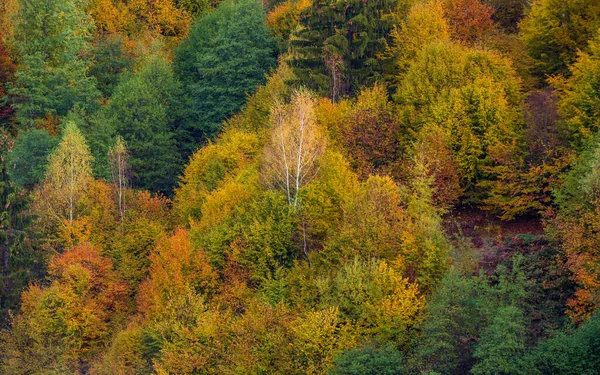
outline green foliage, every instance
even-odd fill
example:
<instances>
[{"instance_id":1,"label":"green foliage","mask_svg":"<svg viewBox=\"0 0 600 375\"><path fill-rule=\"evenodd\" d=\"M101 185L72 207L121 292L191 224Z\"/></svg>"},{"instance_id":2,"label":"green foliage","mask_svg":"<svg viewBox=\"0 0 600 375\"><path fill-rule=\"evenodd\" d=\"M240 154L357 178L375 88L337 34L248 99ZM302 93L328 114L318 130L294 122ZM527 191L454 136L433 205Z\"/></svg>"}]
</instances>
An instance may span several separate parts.
<instances>
[{"instance_id":1,"label":"green foliage","mask_svg":"<svg viewBox=\"0 0 600 375\"><path fill-rule=\"evenodd\" d=\"M600 4L594 0L575 0L566 2L558 0L534 0L531 9L520 25L522 39L529 53L536 61L535 74L542 78L558 74L569 75L567 67L574 62L579 50L585 51L589 40L594 36L600 26Z\"/></svg>"},{"instance_id":2,"label":"green foliage","mask_svg":"<svg viewBox=\"0 0 600 375\"><path fill-rule=\"evenodd\" d=\"M578 329L570 334L560 333L544 342L538 346L528 359L532 362L539 373L546 374L550 373L570 375L581 374L593 374L600 371L600 359L598 355L598 350L600 346L600 342L598 338L600 333L600 322L599 315L596 314L586 322Z\"/></svg>"},{"instance_id":3,"label":"green foliage","mask_svg":"<svg viewBox=\"0 0 600 375\"><path fill-rule=\"evenodd\" d=\"M576 149L581 149L600 129L599 115L600 95L600 32L596 32L594 39L590 40L587 52L580 52L577 59L569 68L570 77L566 79L556 79L551 82L559 91L559 97L558 110L564 121L562 127L563 136L569 140Z\"/></svg>"},{"instance_id":4,"label":"green foliage","mask_svg":"<svg viewBox=\"0 0 600 375\"><path fill-rule=\"evenodd\" d=\"M169 195L175 186L181 167L181 159L177 149L176 136L172 129L172 120L169 116L169 107L179 93L180 87L167 60L157 56L152 56L145 61L139 71L124 78L115 89L109 103L100 115L100 126L106 127L111 131L122 136L128 147L131 156L130 160L133 177L133 186Z\"/></svg>"},{"instance_id":5,"label":"green foliage","mask_svg":"<svg viewBox=\"0 0 600 375\"><path fill-rule=\"evenodd\" d=\"M133 58L124 50L123 39L116 36L110 36L104 37L100 36L95 39L93 43L93 47L90 52L92 56L89 71L89 75L96 78L98 89L104 97L110 97L115 87L118 83L120 75L130 70L133 66Z\"/></svg>"},{"instance_id":6,"label":"green foliage","mask_svg":"<svg viewBox=\"0 0 600 375\"><path fill-rule=\"evenodd\" d=\"M32 217L27 210L31 200L12 180L7 170L7 163L4 155L0 154L0 289L0 322L3 324L8 321L9 313L14 311L18 308L21 293L31 281L41 278L45 268L44 258L46 253L37 247L40 241L36 237L32 227ZM4 140L0 140L2 147L6 145Z\"/></svg>"},{"instance_id":7,"label":"green foliage","mask_svg":"<svg viewBox=\"0 0 600 375\"><path fill-rule=\"evenodd\" d=\"M301 27L291 40L291 65L301 84L317 91L324 96L330 97L335 102L337 97L346 93L358 93L362 85L371 85L381 78L390 68L390 60L381 57L391 40L390 32L397 23L397 17L407 10L409 2L388 0L366 1L357 0L349 1L327 0L317 0L300 14Z\"/></svg>"},{"instance_id":8,"label":"green foliage","mask_svg":"<svg viewBox=\"0 0 600 375\"><path fill-rule=\"evenodd\" d=\"M524 355L526 346L523 331L525 324L523 318L523 313L518 307L512 306L502 307L496 312L492 321L483 331L473 354L478 361L471 370L471 373L475 375L492 374L525 374L529 373L521 361Z\"/></svg>"},{"instance_id":9,"label":"green foliage","mask_svg":"<svg viewBox=\"0 0 600 375\"><path fill-rule=\"evenodd\" d=\"M250 271L250 276L253 280L259 281L272 278L278 269L290 267L299 253L292 241L292 234L295 227L295 216L292 208L288 204L284 196L279 193L266 192L263 197L255 202L249 209L242 231L242 237L245 244L239 256L241 263L247 266Z\"/></svg>"},{"instance_id":10,"label":"green foliage","mask_svg":"<svg viewBox=\"0 0 600 375\"><path fill-rule=\"evenodd\" d=\"M8 171L14 181L21 186L31 188L42 181L47 167L49 156L58 142L58 138L50 136L46 130L31 129L31 130L19 133L15 141L15 145L7 156Z\"/></svg>"},{"instance_id":11,"label":"green foliage","mask_svg":"<svg viewBox=\"0 0 600 375\"><path fill-rule=\"evenodd\" d=\"M518 32L519 23L529 9L531 1L527 0L483 0L482 2L490 6L494 10L493 15L493 20L506 31L512 33Z\"/></svg>"},{"instance_id":12,"label":"green foliage","mask_svg":"<svg viewBox=\"0 0 600 375\"><path fill-rule=\"evenodd\" d=\"M222 3L217 10L203 17L193 26L187 39L182 42L175 52L175 68L184 88L181 106L181 130L184 134L180 146L186 156L191 155L198 145L213 137L221 127L222 122L238 111L245 101L247 95L255 91L258 85L265 81L265 75L275 64L275 44L264 24L265 20L264 11L257 1L249 0L229 0Z\"/></svg>"},{"instance_id":13,"label":"green foliage","mask_svg":"<svg viewBox=\"0 0 600 375\"><path fill-rule=\"evenodd\" d=\"M9 104L6 89L6 85L13 80L16 67L9 55L4 39L4 33L0 31L0 126L4 128L9 128L8 123L13 113L13 110Z\"/></svg>"},{"instance_id":14,"label":"green foliage","mask_svg":"<svg viewBox=\"0 0 600 375\"><path fill-rule=\"evenodd\" d=\"M405 144L437 125L446 138L446 146L451 151L460 185L465 193L467 202L478 203L490 192L494 193L494 185L484 181L493 181L500 176L503 169L522 165L521 132L521 118L517 107L520 100L520 82L508 60L493 53L468 49L449 42L433 42L423 47L408 69L394 98L401 107L400 121L406 132L401 141ZM484 202L488 205L496 205L495 200Z\"/></svg>"},{"instance_id":15,"label":"green foliage","mask_svg":"<svg viewBox=\"0 0 600 375\"><path fill-rule=\"evenodd\" d=\"M88 76L89 62L83 56L88 48L87 43L93 28L93 22L85 12L85 3L80 0L60 0L38 1L20 1L19 12L16 17L15 34L15 44L23 61L15 74L15 86L8 91L21 99L15 104L17 119L27 126L44 117L51 116L64 116L77 103L92 108L98 95L95 79Z\"/></svg>"},{"instance_id":16,"label":"green foliage","mask_svg":"<svg viewBox=\"0 0 600 375\"><path fill-rule=\"evenodd\" d=\"M439 283L425 308L426 314L421 330L421 335L417 342L412 363L422 371L436 371L442 374L453 374L466 373L473 362L473 346L483 322L477 299L478 289L475 280L464 276L455 269L451 269Z\"/></svg>"},{"instance_id":17,"label":"green foliage","mask_svg":"<svg viewBox=\"0 0 600 375\"><path fill-rule=\"evenodd\" d=\"M399 375L403 374L403 358L401 353L391 345L389 345L378 348L371 344L363 347L354 349L347 351L335 359L335 369L328 374L332 375Z\"/></svg>"}]
</instances>

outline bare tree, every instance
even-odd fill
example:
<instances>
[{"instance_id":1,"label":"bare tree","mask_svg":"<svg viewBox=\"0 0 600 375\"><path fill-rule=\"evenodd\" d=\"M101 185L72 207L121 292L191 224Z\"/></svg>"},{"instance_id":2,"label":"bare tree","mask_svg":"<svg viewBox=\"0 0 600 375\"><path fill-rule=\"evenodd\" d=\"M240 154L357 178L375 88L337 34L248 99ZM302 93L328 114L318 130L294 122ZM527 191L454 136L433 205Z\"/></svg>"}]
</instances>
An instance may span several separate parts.
<instances>
[{"instance_id":1,"label":"bare tree","mask_svg":"<svg viewBox=\"0 0 600 375\"><path fill-rule=\"evenodd\" d=\"M330 72L331 78L332 91L331 93L332 103L335 104L336 98L339 94L341 90L342 70L343 62L341 54L333 52L329 52L326 48L326 52L324 56L324 59L327 70Z\"/></svg>"},{"instance_id":2,"label":"bare tree","mask_svg":"<svg viewBox=\"0 0 600 375\"><path fill-rule=\"evenodd\" d=\"M121 223L121 230L123 229L126 207L126 198L125 194L126 190L129 186L130 167L129 166L129 155L123 140L121 136L117 136L115 144L109 151L109 158L111 170L111 180L115 190L115 193L118 204Z\"/></svg>"},{"instance_id":3,"label":"bare tree","mask_svg":"<svg viewBox=\"0 0 600 375\"><path fill-rule=\"evenodd\" d=\"M294 94L290 104L275 103L271 116L271 141L268 145L265 152L265 177L272 186L281 189L286 194L289 204L296 208L298 204L298 192L315 178L319 169L318 162L326 147L326 139L316 124L314 112L314 101L307 91L299 91Z\"/></svg>"}]
</instances>

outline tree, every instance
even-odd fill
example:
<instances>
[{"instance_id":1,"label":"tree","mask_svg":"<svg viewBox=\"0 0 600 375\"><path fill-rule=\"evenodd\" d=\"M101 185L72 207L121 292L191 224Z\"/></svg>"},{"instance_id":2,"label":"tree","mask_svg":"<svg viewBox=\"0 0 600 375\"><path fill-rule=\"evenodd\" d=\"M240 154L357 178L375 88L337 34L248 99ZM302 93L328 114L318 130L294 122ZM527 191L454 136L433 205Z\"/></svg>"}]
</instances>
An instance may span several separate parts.
<instances>
[{"instance_id":1,"label":"tree","mask_svg":"<svg viewBox=\"0 0 600 375\"><path fill-rule=\"evenodd\" d=\"M93 23L85 11L85 2L80 0L30 0L21 0L16 18L15 33L15 44L22 59L21 63L15 74L15 85L8 92L20 98L15 104L17 119L25 125L29 125L46 116L64 116L77 103L86 106L93 106L98 95L95 79L88 77L89 62L84 56L88 48L87 42L93 28Z\"/></svg>"},{"instance_id":2,"label":"tree","mask_svg":"<svg viewBox=\"0 0 600 375\"><path fill-rule=\"evenodd\" d=\"M118 84L122 74L131 70L133 66L133 56L125 51L124 40L117 35L104 36L100 35L93 40L93 47L90 52L92 56L91 62L89 70L89 75L96 78L98 89L106 99L110 97L114 89Z\"/></svg>"},{"instance_id":3,"label":"tree","mask_svg":"<svg viewBox=\"0 0 600 375\"><path fill-rule=\"evenodd\" d=\"M4 40L4 33L0 31L0 125L5 128L8 127L7 123L13 113L13 109L9 106L6 89L7 84L12 81L16 67L12 61L8 53Z\"/></svg>"},{"instance_id":4,"label":"tree","mask_svg":"<svg viewBox=\"0 0 600 375\"><path fill-rule=\"evenodd\" d=\"M420 50L408 69L394 97L395 101L400 104L399 115L403 130L400 143L409 145L418 137L427 137L426 133L436 128L447 140L447 147L451 152L460 183L468 201L472 203L481 203L495 186L484 181L495 181L504 170L517 171L523 167L522 128L521 113L516 109L520 104L520 81L508 60L494 53L470 49L448 41L434 41ZM526 200L526 207L518 207L523 212L536 206L536 200ZM504 209L495 198L484 202L489 206ZM516 195L513 191L497 194L502 197ZM518 194L527 194L527 188L519 185L523 189Z\"/></svg>"},{"instance_id":5,"label":"tree","mask_svg":"<svg viewBox=\"0 0 600 375\"><path fill-rule=\"evenodd\" d=\"M109 151L109 157L111 168L111 179L113 184L122 225L124 224L126 209L126 191L129 186L129 177L130 173L129 160L129 155L122 138L123 137L117 136L114 146Z\"/></svg>"},{"instance_id":6,"label":"tree","mask_svg":"<svg viewBox=\"0 0 600 375\"><path fill-rule=\"evenodd\" d=\"M404 363L403 358L401 353L391 345L386 345L381 347L377 347L373 344L368 344L362 347L349 350L337 357L334 362L336 367L328 373L331 375L370 375L374 374L383 375L400 375L404 373L403 367Z\"/></svg>"},{"instance_id":7,"label":"tree","mask_svg":"<svg viewBox=\"0 0 600 375\"><path fill-rule=\"evenodd\" d=\"M574 320L578 321L588 318L600 305L600 273L598 268L600 241L600 148L596 140L586 151L582 153L580 161L576 162L571 171L565 175L563 184L555 193L559 208L557 216L553 220L550 233L560 241L562 249L567 257L567 265L571 271L573 279L578 283L578 289L568 303L570 309L569 313Z\"/></svg>"},{"instance_id":8,"label":"tree","mask_svg":"<svg viewBox=\"0 0 600 375\"><path fill-rule=\"evenodd\" d=\"M491 323L482 332L481 337L473 353L478 362L471 368L471 374L476 375L509 374L513 375L530 373L521 361L524 356L526 347L523 333L525 326L523 318L523 313L517 306L506 306L498 309Z\"/></svg>"},{"instance_id":9,"label":"tree","mask_svg":"<svg viewBox=\"0 0 600 375\"><path fill-rule=\"evenodd\" d=\"M151 56L145 61L137 72L123 79L115 89L109 102L100 115L98 121L101 126L107 127L109 131L122 137L129 151L133 186L165 194L171 194L176 183L181 167L181 159L177 149L175 133L172 129L173 120L170 116L170 107L178 94L180 88L168 62L163 58L158 56Z\"/></svg>"},{"instance_id":10,"label":"tree","mask_svg":"<svg viewBox=\"0 0 600 375\"><path fill-rule=\"evenodd\" d=\"M390 174L395 177L399 177L401 151L397 141L400 135L399 123L394 119L395 115L392 103L388 99L388 93L386 87L381 85L377 85L372 88L362 90L347 117L342 120L341 137L346 150L350 153L353 165L360 176L365 178L372 174Z\"/></svg>"},{"instance_id":11,"label":"tree","mask_svg":"<svg viewBox=\"0 0 600 375\"><path fill-rule=\"evenodd\" d=\"M59 373L85 373L94 357L110 342L111 335L123 322L122 318L126 310L127 285L119 279L110 261L100 255L98 249L88 244L81 244L60 255L53 258L49 265L49 285L42 287L32 284L23 295L20 313L13 320L11 333L4 333L2 368L4 373L37 373L47 371Z\"/></svg>"},{"instance_id":12,"label":"tree","mask_svg":"<svg viewBox=\"0 0 600 375\"><path fill-rule=\"evenodd\" d=\"M193 27L188 37L175 51L175 69L184 86L181 127L186 137L180 140L185 158L208 138L212 138L220 128L223 121L238 111L245 101L247 95L252 93L261 83L265 82L265 75L275 64L275 43L265 25L265 14L258 1L251 0L229 0L222 3L217 10L201 18Z\"/></svg>"},{"instance_id":13,"label":"tree","mask_svg":"<svg viewBox=\"0 0 600 375\"><path fill-rule=\"evenodd\" d=\"M582 374L592 374L600 371L600 359L598 353L600 346L600 342L598 338L600 333L600 314L595 314L578 329L573 332L560 332L549 339L541 343L534 351L529 358L539 373L546 374L552 373L557 374L573 375Z\"/></svg>"},{"instance_id":14,"label":"tree","mask_svg":"<svg viewBox=\"0 0 600 375\"><path fill-rule=\"evenodd\" d=\"M445 0L444 3L445 16L448 20L449 25L455 36L467 43L472 43L478 38L490 33L494 28L494 23L492 19L493 9L479 0Z\"/></svg>"},{"instance_id":15,"label":"tree","mask_svg":"<svg viewBox=\"0 0 600 375\"><path fill-rule=\"evenodd\" d=\"M594 0L575 0L566 2L558 0L534 0L531 9L520 24L521 37L531 57L535 58L536 64L534 73L541 78L544 78L558 74L569 75L568 66L574 62L577 56L578 50L587 51L587 44L600 27L600 4Z\"/></svg>"},{"instance_id":16,"label":"tree","mask_svg":"<svg viewBox=\"0 0 600 375\"><path fill-rule=\"evenodd\" d=\"M8 164L5 154L1 151L0 156L0 324L7 324L10 313L18 308L21 293L31 281L41 278L45 267L44 258L46 254L37 247L38 241L32 229L33 216L28 212L30 199L12 180L8 171ZM0 145L2 150L10 149L8 139L4 136L0 136Z\"/></svg>"},{"instance_id":17,"label":"tree","mask_svg":"<svg viewBox=\"0 0 600 375\"><path fill-rule=\"evenodd\" d=\"M15 140L14 148L6 155L7 159L8 171L15 183L26 188L31 189L44 179L44 175L48 165L48 157L54 150L59 140L57 137L50 136L46 130L30 129L32 130L20 132Z\"/></svg>"},{"instance_id":18,"label":"tree","mask_svg":"<svg viewBox=\"0 0 600 375\"><path fill-rule=\"evenodd\" d=\"M274 104L271 121L272 126L271 135L271 141L265 152L265 159L264 166L267 183L283 191L287 198L289 204L294 207L298 206L298 195L301 189L310 183L317 176L319 159L324 151L326 144L326 139L315 122L314 111L314 101L306 91L299 91L293 97L289 105Z\"/></svg>"},{"instance_id":19,"label":"tree","mask_svg":"<svg viewBox=\"0 0 600 375\"><path fill-rule=\"evenodd\" d=\"M149 277L140 287L139 310L150 317L154 314L161 314L175 296L183 296L188 292L206 297L212 294L216 288L217 274L208 263L206 253L200 249L195 248L191 242L187 231L179 229L170 237L161 239L157 244L156 248L151 252L149 257L151 262L149 270Z\"/></svg>"},{"instance_id":20,"label":"tree","mask_svg":"<svg viewBox=\"0 0 600 375\"><path fill-rule=\"evenodd\" d=\"M518 32L520 22L528 10L531 2L530 0L485 0L482 2L488 5L493 9L492 18L501 28L508 32L513 33Z\"/></svg>"},{"instance_id":21,"label":"tree","mask_svg":"<svg viewBox=\"0 0 600 375\"><path fill-rule=\"evenodd\" d=\"M346 1L330 0L315 0L312 5L300 13L301 28L296 32L291 42L291 65L301 84L318 91L322 95L332 97L334 102L338 94L357 93L362 85L370 85L380 79L389 67L389 59L382 59L383 54L391 40L390 32L397 23L396 12L400 14L408 10L408 1L399 2L391 0L363 1L359 0Z\"/></svg>"},{"instance_id":22,"label":"tree","mask_svg":"<svg viewBox=\"0 0 600 375\"><path fill-rule=\"evenodd\" d=\"M421 330L421 335L416 344L413 361L414 365L422 371L436 371L442 374L458 374L465 373L472 364L473 349L482 321L482 314L478 310L476 298L477 292L475 281L462 275L456 269L451 269L440 282L430 298L425 308L426 315Z\"/></svg>"},{"instance_id":23,"label":"tree","mask_svg":"<svg viewBox=\"0 0 600 375\"><path fill-rule=\"evenodd\" d=\"M569 67L570 77L566 79L555 79L551 81L558 90L558 111L564 120L559 128L561 135L571 142L572 146L581 150L600 129L599 113L600 101L600 52L600 30L589 43L588 52L581 52L575 62Z\"/></svg>"},{"instance_id":24,"label":"tree","mask_svg":"<svg viewBox=\"0 0 600 375\"><path fill-rule=\"evenodd\" d=\"M68 122L64 127L62 139L56 150L49 158L49 164L45 175L45 179L35 194L35 200L38 211L43 215L43 219L54 223L70 232L75 220L79 217L84 209L82 202L93 179L91 169L92 156L85 140L80 131L74 123Z\"/></svg>"}]
</instances>

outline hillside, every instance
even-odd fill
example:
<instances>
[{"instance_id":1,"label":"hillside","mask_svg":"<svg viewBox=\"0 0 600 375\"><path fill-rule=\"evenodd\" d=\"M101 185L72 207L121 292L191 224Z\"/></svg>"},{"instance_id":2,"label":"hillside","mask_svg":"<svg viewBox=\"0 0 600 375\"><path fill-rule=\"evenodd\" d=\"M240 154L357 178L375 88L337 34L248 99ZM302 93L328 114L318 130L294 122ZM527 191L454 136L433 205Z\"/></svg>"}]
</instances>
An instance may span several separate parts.
<instances>
[{"instance_id":1,"label":"hillside","mask_svg":"<svg viewBox=\"0 0 600 375\"><path fill-rule=\"evenodd\" d=\"M257 374L358 375L513 374L600 374L600 31L600 3L591 0L3 0L0 13L0 374Z\"/></svg>"}]
</instances>

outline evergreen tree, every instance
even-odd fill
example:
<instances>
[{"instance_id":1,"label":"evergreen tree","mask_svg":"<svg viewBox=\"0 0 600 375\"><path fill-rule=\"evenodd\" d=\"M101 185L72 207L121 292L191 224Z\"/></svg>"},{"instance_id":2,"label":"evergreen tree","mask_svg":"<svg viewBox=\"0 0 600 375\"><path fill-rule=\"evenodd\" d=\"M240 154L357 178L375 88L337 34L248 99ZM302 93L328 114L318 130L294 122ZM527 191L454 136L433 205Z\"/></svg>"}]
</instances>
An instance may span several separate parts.
<instances>
[{"instance_id":1,"label":"evergreen tree","mask_svg":"<svg viewBox=\"0 0 600 375\"><path fill-rule=\"evenodd\" d=\"M390 67L391 60L380 58L392 39L390 32L397 23L397 14L407 10L408 1L382 0L369 1L357 0L315 0L311 6L301 13L301 27L291 42L291 64L300 83L318 91L322 94L331 97L333 101L341 94L352 92L357 93L361 86L374 84Z\"/></svg>"},{"instance_id":2,"label":"evergreen tree","mask_svg":"<svg viewBox=\"0 0 600 375\"><path fill-rule=\"evenodd\" d=\"M513 375L531 373L523 365L521 361L525 353L525 337L523 333L525 326L522 310L515 306L510 305L499 308L493 318L492 322L483 331L480 339L474 351L474 356L478 361L471 370L472 375L500 374Z\"/></svg>"},{"instance_id":3,"label":"evergreen tree","mask_svg":"<svg viewBox=\"0 0 600 375\"><path fill-rule=\"evenodd\" d=\"M94 79L87 76L88 62L83 55L87 48L87 41L93 29L93 20L85 13L85 0L20 0L15 29L15 44L22 59L21 64L15 74L15 86L8 92L21 98L15 105L17 118L22 124L31 125L38 119L49 116L65 116L75 103L91 106L98 95Z\"/></svg>"},{"instance_id":4,"label":"evergreen tree","mask_svg":"<svg viewBox=\"0 0 600 375\"><path fill-rule=\"evenodd\" d=\"M132 182L136 187L166 194L170 194L175 185L181 169L181 160L177 150L177 146L171 126L172 121L169 117L169 108L180 89L169 64L164 58L155 56L148 59L138 72L125 78L115 89L108 105L100 115L99 122L111 132L121 135L128 147L130 155L130 164L132 171Z\"/></svg>"},{"instance_id":5,"label":"evergreen tree","mask_svg":"<svg viewBox=\"0 0 600 375\"><path fill-rule=\"evenodd\" d=\"M329 373L332 375L400 375L404 373L403 368L403 361L402 354L395 348L391 345L384 346L380 348L370 344L363 347L350 350L335 359L335 369Z\"/></svg>"},{"instance_id":6,"label":"evergreen tree","mask_svg":"<svg viewBox=\"0 0 600 375\"><path fill-rule=\"evenodd\" d=\"M58 138L50 136L46 130L32 129L31 130L20 132L14 141L14 145L11 150L6 156L8 161L8 172L14 182L23 187L30 189L43 180L48 163L48 157L52 152L58 142Z\"/></svg>"},{"instance_id":7,"label":"evergreen tree","mask_svg":"<svg viewBox=\"0 0 600 375\"><path fill-rule=\"evenodd\" d=\"M44 267L42 252L34 248L36 241L30 226L31 222L31 216L27 214L29 199L14 183L8 174L7 163L4 153L0 153L0 324L6 323L9 311L14 311L18 306L21 293L31 281L38 278L42 275ZM5 150L9 148L6 137L0 134L0 149Z\"/></svg>"},{"instance_id":8,"label":"evergreen tree","mask_svg":"<svg viewBox=\"0 0 600 375\"><path fill-rule=\"evenodd\" d=\"M15 66L9 55L4 42L4 36L3 31L0 31L0 127L8 127L8 121L13 113L13 111L9 104L6 90L6 86L13 78Z\"/></svg>"},{"instance_id":9,"label":"evergreen tree","mask_svg":"<svg viewBox=\"0 0 600 375\"><path fill-rule=\"evenodd\" d=\"M426 317L423 323L421 336L417 342L414 359L414 365L424 371L436 371L442 374L464 374L472 364L473 348L481 323L481 316L477 306L476 295L477 290L475 282L471 279L463 277L458 271L452 269L441 281L426 307Z\"/></svg>"},{"instance_id":10,"label":"evergreen tree","mask_svg":"<svg viewBox=\"0 0 600 375\"><path fill-rule=\"evenodd\" d=\"M176 49L175 69L185 87L181 109L182 121L179 141L183 156L188 156L207 138L213 137L220 128L223 121L238 111L245 101L247 95L252 93L257 87L266 80L265 75L275 64L275 43L265 25L265 13L258 1L252 0L229 0L222 3L217 10L200 19L192 28L189 37Z\"/></svg>"}]
</instances>

